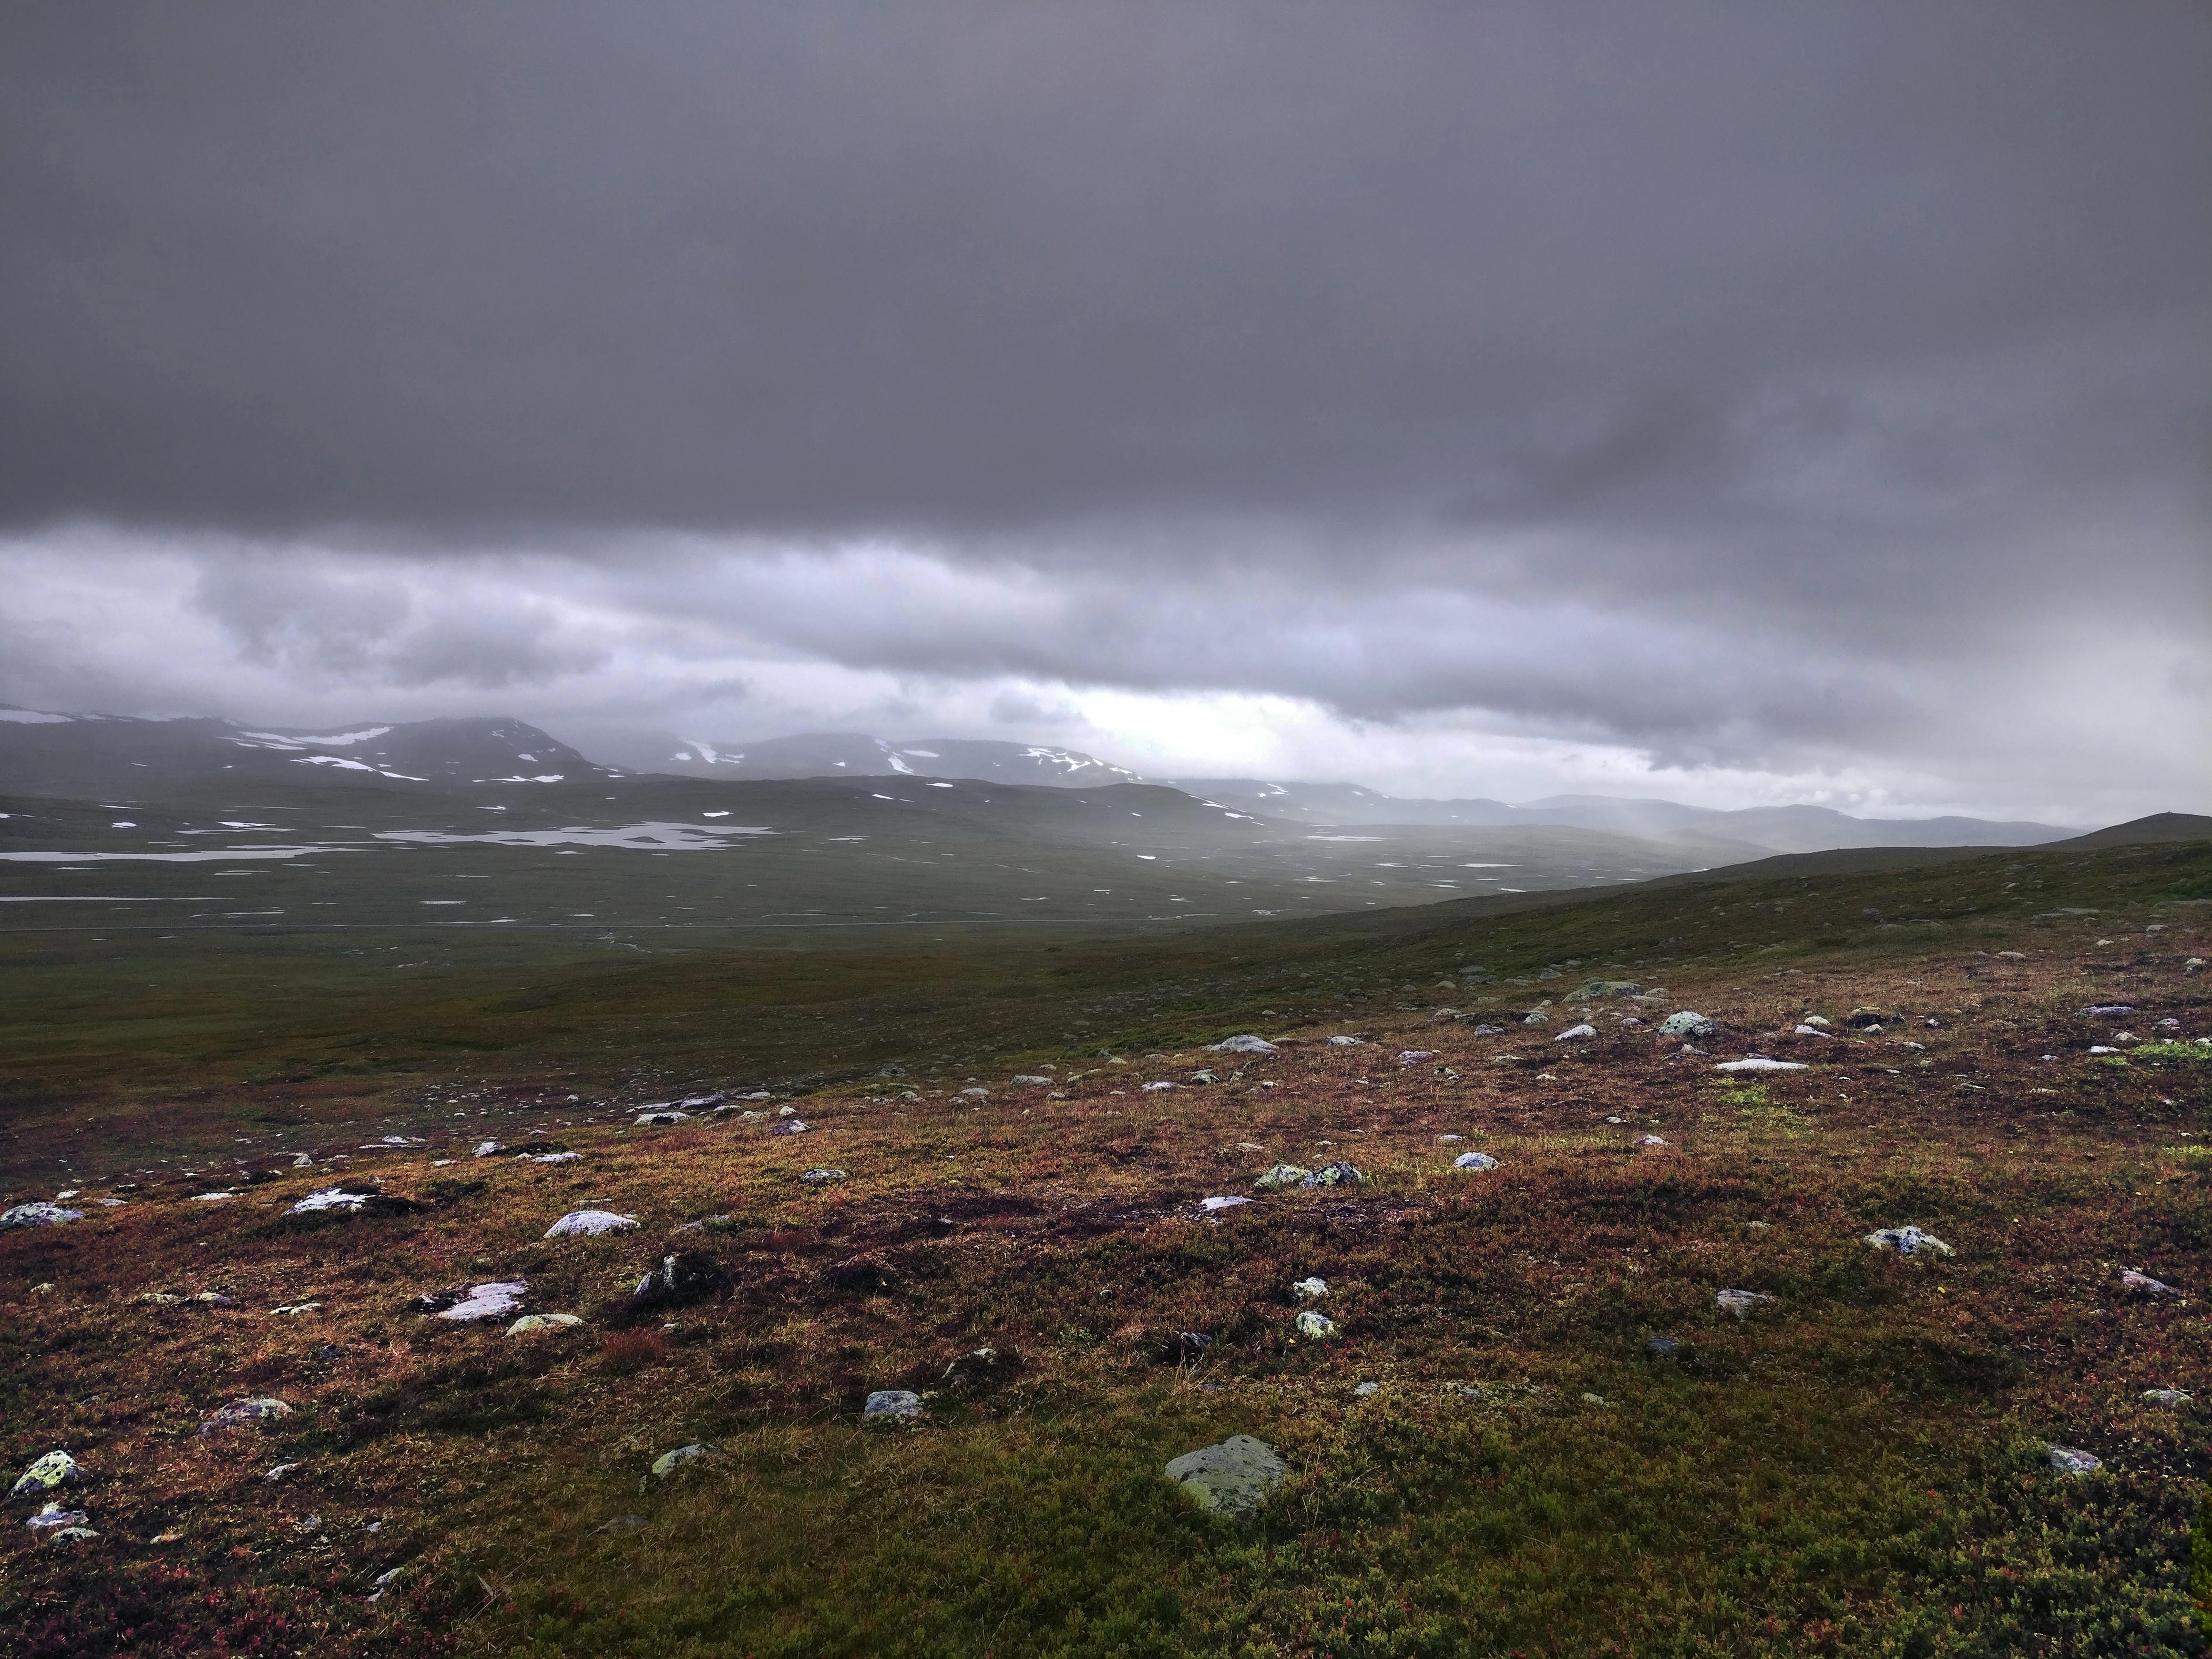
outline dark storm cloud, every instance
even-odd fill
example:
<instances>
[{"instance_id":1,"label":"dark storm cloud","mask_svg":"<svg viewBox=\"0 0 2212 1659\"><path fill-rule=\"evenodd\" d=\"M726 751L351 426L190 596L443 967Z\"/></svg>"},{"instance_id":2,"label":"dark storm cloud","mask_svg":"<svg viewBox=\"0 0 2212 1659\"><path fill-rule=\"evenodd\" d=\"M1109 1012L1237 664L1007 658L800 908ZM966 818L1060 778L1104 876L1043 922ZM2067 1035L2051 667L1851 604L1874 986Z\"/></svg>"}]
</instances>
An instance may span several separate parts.
<instances>
[{"instance_id":1,"label":"dark storm cloud","mask_svg":"<svg viewBox=\"0 0 2212 1659\"><path fill-rule=\"evenodd\" d=\"M1780 396L1786 425L1881 422L1851 399L1863 377L1940 356L1972 361L2122 323L2153 330L2169 348L2129 445L2067 430L2063 384L2044 441L2092 481L2173 461L2204 358L2207 15L2197 7L1363 7L99 6L24 3L7 15L7 507L19 521L73 513L187 521L975 526L1166 505L1421 503L1475 522L1675 502L1690 517L1759 471L1765 448L1744 422ZM1921 460L1964 477L2033 476L1953 428Z\"/></svg>"},{"instance_id":2,"label":"dark storm cloud","mask_svg":"<svg viewBox=\"0 0 2212 1659\"><path fill-rule=\"evenodd\" d=\"M2212 320L2212 12L2197 4L1508 5L74 5L27 0L0 12L0 699L94 684L170 710L246 683L386 707L539 689L555 708L676 709L743 684L799 725L866 678L976 688L976 723L1064 725L1086 690L1307 699L1349 723L1468 714L1500 732L1616 743L1662 764L2034 777L2037 802L2115 787L2138 763L2085 708L2129 698L2141 753L2203 753ZM158 668L94 640L93 612L112 606L149 641L189 612Z\"/></svg>"}]
</instances>

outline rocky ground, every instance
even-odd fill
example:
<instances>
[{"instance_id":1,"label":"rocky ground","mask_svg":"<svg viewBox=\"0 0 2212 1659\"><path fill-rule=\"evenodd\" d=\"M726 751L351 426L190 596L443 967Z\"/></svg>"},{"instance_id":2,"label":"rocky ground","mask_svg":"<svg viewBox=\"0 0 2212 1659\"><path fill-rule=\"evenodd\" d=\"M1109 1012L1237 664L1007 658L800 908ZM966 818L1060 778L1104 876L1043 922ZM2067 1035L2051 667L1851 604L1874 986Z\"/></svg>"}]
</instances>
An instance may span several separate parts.
<instances>
[{"instance_id":1,"label":"rocky ground","mask_svg":"<svg viewBox=\"0 0 2212 1659\"><path fill-rule=\"evenodd\" d=\"M2127 908L2001 917L1969 940L1936 929L1638 967L1601 953L1534 973L1249 1012L1255 1045L1194 1018L1176 1046L1047 1043L811 1089L659 1101L574 1092L563 1074L447 1089L403 1132L108 1172L76 1188L17 1191L0 1247L7 1449L22 1476L0 1559L0 1620L33 1653L2197 1653L2188 1534L2203 1481L2212 1232L2212 1016L2208 907L2153 894Z\"/></svg>"}]
</instances>

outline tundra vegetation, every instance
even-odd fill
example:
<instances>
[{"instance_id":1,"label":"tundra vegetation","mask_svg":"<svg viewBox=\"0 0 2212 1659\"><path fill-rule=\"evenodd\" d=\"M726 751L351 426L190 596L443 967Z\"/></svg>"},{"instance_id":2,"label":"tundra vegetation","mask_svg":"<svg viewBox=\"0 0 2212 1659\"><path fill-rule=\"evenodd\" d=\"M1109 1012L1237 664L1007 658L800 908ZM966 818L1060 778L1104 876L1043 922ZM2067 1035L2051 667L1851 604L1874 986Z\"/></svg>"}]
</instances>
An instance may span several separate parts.
<instances>
[{"instance_id":1,"label":"tundra vegetation","mask_svg":"<svg viewBox=\"0 0 2212 1659\"><path fill-rule=\"evenodd\" d=\"M10 1017L0 1031L7 1206L48 1202L82 1217L0 1230L0 1410L9 1478L66 1450L77 1474L15 1497L0 1553L0 1626L24 1655L2172 1655L2203 1653L2191 1539L2203 1479L2212 1237L2212 846L2201 842L1982 855L1786 860L1717 877L1118 939L1069 928L830 945L804 936L612 957L498 940L441 945L436 977L399 978L325 934L191 935L115 950L78 933L5 935ZM1170 1460L1249 1435L1288 1467L1248 1516L1210 1512L1164 1474ZM1715 1022L1690 1046L1656 1028L1683 1010ZM638 1224L547 1237L583 1210ZM1355 1176L1257 1186L1276 1164ZM1719 1073L1753 1053L1794 1067ZM1275 1052L1212 1050L1252 1032Z\"/></svg>"}]
</instances>

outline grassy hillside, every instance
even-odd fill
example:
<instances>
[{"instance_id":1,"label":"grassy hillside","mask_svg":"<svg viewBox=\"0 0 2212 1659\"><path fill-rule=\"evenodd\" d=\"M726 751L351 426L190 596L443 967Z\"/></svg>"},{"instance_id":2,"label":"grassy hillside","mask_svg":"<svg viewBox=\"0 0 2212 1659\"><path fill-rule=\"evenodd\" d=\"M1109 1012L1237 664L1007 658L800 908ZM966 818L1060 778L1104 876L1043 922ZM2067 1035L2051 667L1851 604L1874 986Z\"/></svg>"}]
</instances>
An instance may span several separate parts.
<instances>
[{"instance_id":1,"label":"grassy hillside","mask_svg":"<svg viewBox=\"0 0 2212 1659\"><path fill-rule=\"evenodd\" d=\"M101 1536L59 1546L9 1533L0 1617L29 1653L406 1650L480 1654L2197 1654L2187 1531L2206 1468L2197 1406L2212 1374L2197 1306L2212 1259L2207 975L2212 846L2198 842L1811 869L1112 939L997 932L881 950L807 934L659 957L455 946L433 980L380 976L305 935L249 939L158 971L82 954L11 965L39 1018L5 1029L14 1201L75 1187L83 1221L0 1235L8 1456L70 1448L91 1478L66 1493ZM1236 1432L1261 1437L1288 1460L1290 1480L1247 1523L1208 1517L1161 1475L1166 1460ZM582 1325L514 1337L408 1311L422 1291L496 1278ZM634 1310L629 1288L670 1250L696 1251L720 1278L699 1300ZM771 1097L665 1128L630 1121L641 1103L709 1083ZM422 1207L313 1225L288 1206L342 1179ZM1366 1180L1332 1189L1262 1193L1257 1171L1341 1159ZM548 1241L552 1219L589 1205L638 1217L629 1234ZM290 1407L270 1425L196 1433L216 1406L251 1395ZM1911 1223L1957 1252L1901 1261L1861 1235ZM1720 1022L1701 1057L1653 1032L1679 1006ZM925 1392L919 1421L864 1424L867 1391ZM552 1166L470 1155L484 1137L579 1152ZM1211 1055L1199 1045L1243 1029L1280 1040L1274 1056ZM1752 1048L1805 1066L1745 1078L1712 1068ZM693 1442L720 1450L655 1478L653 1460ZM2052 1469L2051 1443L2101 1459L2086 1476ZM1304 1307L1335 1322L1329 1340L1296 1333ZM1771 1297L1724 1312L1723 1288Z\"/></svg>"}]
</instances>

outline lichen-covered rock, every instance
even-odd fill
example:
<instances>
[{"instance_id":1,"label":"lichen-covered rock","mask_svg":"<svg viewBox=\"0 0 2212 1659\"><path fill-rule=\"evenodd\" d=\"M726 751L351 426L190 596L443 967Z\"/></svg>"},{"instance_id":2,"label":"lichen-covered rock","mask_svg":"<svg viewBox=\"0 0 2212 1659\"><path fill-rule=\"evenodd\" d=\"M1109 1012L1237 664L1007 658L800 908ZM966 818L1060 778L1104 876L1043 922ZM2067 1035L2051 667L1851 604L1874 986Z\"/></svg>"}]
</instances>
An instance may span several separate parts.
<instances>
[{"instance_id":1,"label":"lichen-covered rock","mask_svg":"<svg viewBox=\"0 0 2212 1659\"><path fill-rule=\"evenodd\" d=\"M896 1419L918 1418L923 1414L923 1404L919 1395L908 1390L887 1389L873 1391L867 1395L863 1410L864 1419Z\"/></svg>"},{"instance_id":2,"label":"lichen-covered rock","mask_svg":"<svg viewBox=\"0 0 2212 1659\"><path fill-rule=\"evenodd\" d=\"M1295 1328L1299 1336L1310 1340L1325 1340L1334 1338L1339 1330L1334 1321L1316 1311L1306 1310L1296 1316Z\"/></svg>"},{"instance_id":3,"label":"lichen-covered rock","mask_svg":"<svg viewBox=\"0 0 2212 1659\"><path fill-rule=\"evenodd\" d=\"M1269 1444L1253 1437L1239 1435L1169 1461L1164 1473L1207 1510L1241 1519L1255 1512L1268 1494L1287 1477L1290 1468Z\"/></svg>"},{"instance_id":4,"label":"lichen-covered rock","mask_svg":"<svg viewBox=\"0 0 2212 1659\"><path fill-rule=\"evenodd\" d=\"M1304 1188L1325 1188L1342 1186L1364 1184L1369 1178L1354 1166L1344 1162L1336 1162L1306 1175L1298 1184Z\"/></svg>"},{"instance_id":5,"label":"lichen-covered rock","mask_svg":"<svg viewBox=\"0 0 2212 1659\"><path fill-rule=\"evenodd\" d=\"M86 1477L81 1465L65 1450L54 1449L34 1460L13 1486L11 1498L52 1491L63 1485L83 1482Z\"/></svg>"},{"instance_id":6,"label":"lichen-covered rock","mask_svg":"<svg viewBox=\"0 0 2212 1659\"><path fill-rule=\"evenodd\" d=\"M1255 1178L1255 1185L1265 1190L1275 1190L1297 1186L1313 1172L1304 1167L1279 1162Z\"/></svg>"},{"instance_id":7,"label":"lichen-covered rock","mask_svg":"<svg viewBox=\"0 0 2212 1659\"><path fill-rule=\"evenodd\" d=\"M1677 1012L1661 1022L1656 1030L1661 1036L1700 1042L1709 1039L1717 1032L1716 1022L1699 1012L1686 1010Z\"/></svg>"},{"instance_id":8,"label":"lichen-covered rock","mask_svg":"<svg viewBox=\"0 0 2212 1659\"><path fill-rule=\"evenodd\" d=\"M639 1225L637 1218L596 1209L574 1212L563 1216L549 1229L544 1236L549 1238L584 1236L599 1236L629 1231Z\"/></svg>"},{"instance_id":9,"label":"lichen-covered rock","mask_svg":"<svg viewBox=\"0 0 2212 1659\"><path fill-rule=\"evenodd\" d=\"M2145 1389L2140 1397L2147 1402L2167 1408L2177 1408L2193 1401L2193 1395L2185 1391L2166 1388Z\"/></svg>"},{"instance_id":10,"label":"lichen-covered rock","mask_svg":"<svg viewBox=\"0 0 2212 1659\"><path fill-rule=\"evenodd\" d=\"M1278 1046L1253 1034L1240 1034L1208 1046L1210 1052L1262 1055L1274 1054L1279 1052Z\"/></svg>"},{"instance_id":11,"label":"lichen-covered rock","mask_svg":"<svg viewBox=\"0 0 2212 1659\"><path fill-rule=\"evenodd\" d=\"M541 1331L560 1329L579 1326L583 1322L578 1316L564 1313L524 1316L508 1327L506 1334L510 1337Z\"/></svg>"},{"instance_id":12,"label":"lichen-covered rock","mask_svg":"<svg viewBox=\"0 0 2212 1659\"><path fill-rule=\"evenodd\" d=\"M279 1419L289 1414L292 1408L283 1400L264 1397L240 1399L223 1407L199 1425L198 1432L204 1436L247 1425Z\"/></svg>"},{"instance_id":13,"label":"lichen-covered rock","mask_svg":"<svg viewBox=\"0 0 2212 1659\"><path fill-rule=\"evenodd\" d=\"M65 1209L51 1202L37 1201L18 1205L0 1214L0 1227L39 1226L68 1224L83 1218L84 1211Z\"/></svg>"},{"instance_id":14,"label":"lichen-covered rock","mask_svg":"<svg viewBox=\"0 0 2212 1659\"><path fill-rule=\"evenodd\" d=\"M1866 1236L1863 1242L1873 1248L1894 1249L1899 1255L1910 1257L1923 1254L1948 1257L1954 1254L1953 1248L1943 1241L1913 1224L1899 1228L1878 1230Z\"/></svg>"},{"instance_id":15,"label":"lichen-covered rock","mask_svg":"<svg viewBox=\"0 0 2212 1659\"><path fill-rule=\"evenodd\" d=\"M1304 1279L1293 1282L1290 1288L1294 1294L1304 1299L1311 1299L1326 1296L1328 1292L1328 1287L1325 1280L1318 1277L1310 1277Z\"/></svg>"},{"instance_id":16,"label":"lichen-covered rock","mask_svg":"<svg viewBox=\"0 0 2212 1659\"><path fill-rule=\"evenodd\" d=\"M804 1171L798 1178L802 1183L815 1186L836 1183L848 1178L846 1170L828 1167L817 1167Z\"/></svg>"},{"instance_id":17,"label":"lichen-covered rock","mask_svg":"<svg viewBox=\"0 0 2212 1659\"><path fill-rule=\"evenodd\" d=\"M2055 1472L2080 1476L2102 1468L2101 1460L2083 1449L2053 1445L2047 1448L2048 1462Z\"/></svg>"},{"instance_id":18,"label":"lichen-covered rock","mask_svg":"<svg viewBox=\"0 0 2212 1659\"><path fill-rule=\"evenodd\" d=\"M1498 1168L1498 1160L1492 1155L1480 1151L1472 1151L1460 1155L1453 1160L1453 1167L1459 1170L1486 1170Z\"/></svg>"},{"instance_id":19,"label":"lichen-covered rock","mask_svg":"<svg viewBox=\"0 0 2212 1659\"><path fill-rule=\"evenodd\" d=\"M675 1469L690 1462L723 1457L728 1455L717 1445L703 1443L689 1444L669 1451L655 1460L649 1469L652 1477L665 1478Z\"/></svg>"}]
</instances>

